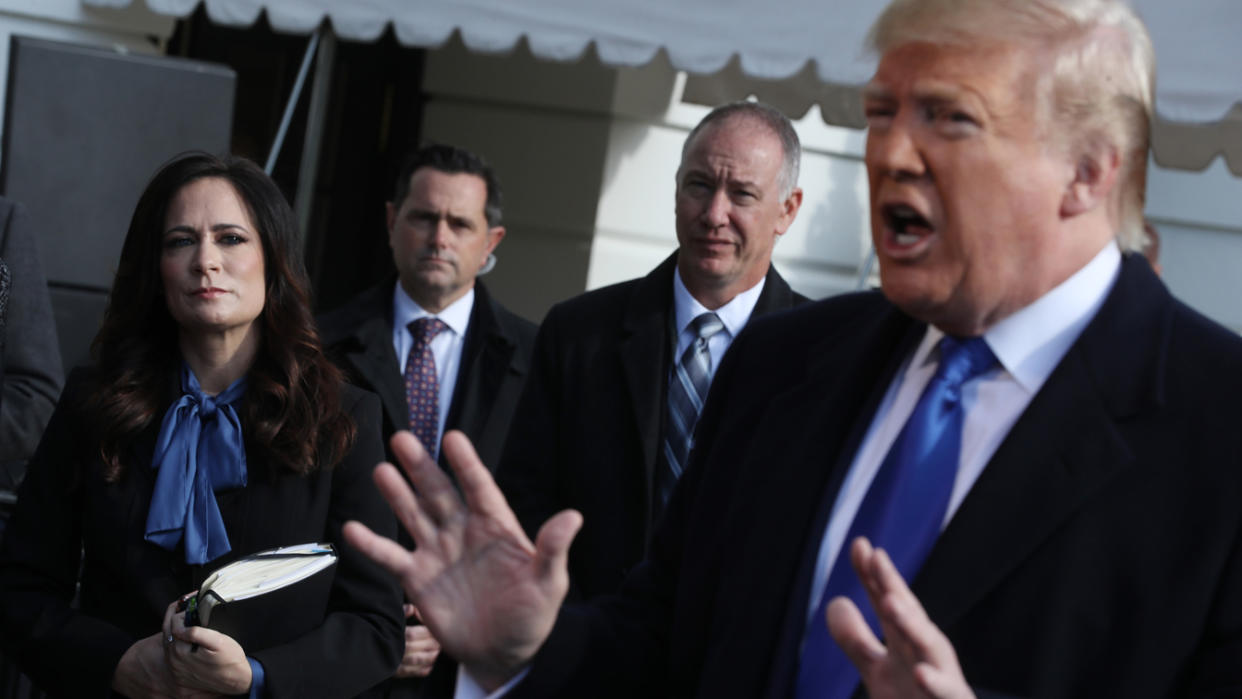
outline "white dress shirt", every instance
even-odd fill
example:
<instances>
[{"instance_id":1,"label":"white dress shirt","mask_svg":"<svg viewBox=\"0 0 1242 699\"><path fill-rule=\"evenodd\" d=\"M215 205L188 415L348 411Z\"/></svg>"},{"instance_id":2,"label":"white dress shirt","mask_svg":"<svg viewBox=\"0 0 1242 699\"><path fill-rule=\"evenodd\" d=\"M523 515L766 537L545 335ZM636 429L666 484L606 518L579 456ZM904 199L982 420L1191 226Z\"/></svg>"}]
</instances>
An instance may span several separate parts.
<instances>
[{"instance_id":1,"label":"white dress shirt","mask_svg":"<svg viewBox=\"0 0 1242 699\"><path fill-rule=\"evenodd\" d=\"M959 466L941 530L943 530L1016 421L1095 314L1112 288L1120 267L1120 251L1111 241L1083 268L1031 304L1000 321L984 333L984 339L999 361L999 367L964 384L962 395L965 412ZM920 343L896 374L888 388L837 495L819 551L807 610L807 623L826 623L816 613L829 577L859 507L886 454L909 417L938 363L937 345L944 333L930 325Z\"/></svg>"},{"instance_id":2,"label":"white dress shirt","mask_svg":"<svg viewBox=\"0 0 1242 699\"><path fill-rule=\"evenodd\" d=\"M445 425L460 367L465 335L468 327L475 296L473 287L438 314L430 314L422 308L409 296L399 282L395 286L393 301L393 345L398 361L400 373L404 376L407 360L415 339L407 327L411 322L427 316L434 316L446 324L447 328L432 339L430 345L436 366L438 386L438 415L437 446L444 432Z\"/></svg>"},{"instance_id":3,"label":"white dress shirt","mask_svg":"<svg viewBox=\"0 0 1242 699\"><path fill-rule=\"evenodd\" d=\"M724 329L708 339L708 346L710 357L709 380L713 379L720 362L728 348L747 323L766 283L766 275L754 286L738 294L727 303L714 311L724 325ZM691 322L700 315L711 311L694 298L684 284L679 269L675 269L673 284L674 321L678 339L674 348L673 363L678 362L688 347L698 338L690 329Z\"/></svg>"}]
</instances>

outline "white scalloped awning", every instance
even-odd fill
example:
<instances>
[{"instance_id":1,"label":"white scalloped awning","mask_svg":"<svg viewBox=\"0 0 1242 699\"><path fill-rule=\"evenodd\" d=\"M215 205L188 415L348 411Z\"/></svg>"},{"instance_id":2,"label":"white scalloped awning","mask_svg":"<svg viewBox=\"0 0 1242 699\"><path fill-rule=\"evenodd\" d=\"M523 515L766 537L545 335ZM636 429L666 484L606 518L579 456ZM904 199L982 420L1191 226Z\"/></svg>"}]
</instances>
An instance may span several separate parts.
<instances>
[{"instance_id":1,"label":"white scalloped awning","mask_svg":"<svg viewBox=\"0 0 1242 699\"><path fill-rule=\"evenodd\" d=\"M574 60L593 42L600 59L612 65L640 65L664 50L675 68L701 74L715 73L727 67L743 77L767 81L795 76L795 84L859 85L870 76L875 62L861 50L862 39L886 0L579 0L144 0L154 12L185 17L202 1L211 20L224 24L250 25L263 10L272 26L282 32L309 33L327 18L338 36L347 40L372 41L391 25L398 40L408 46L439 47L456 29L470 49L485 52L507 52L524 36L534 54L545 59ZM1158 56L1157 112L1167 121L1211 124L1224 138L1238 131L1225 116L1242 97L1242 0L1131 0L1149 27ZM848 115L832 118L850 105L825 103L823 94L839 96L849 91L811 86L798 95L788 88L767 90L785 98L760 97L795 113L797 103L819 103L828 120L849 122ZM89 6L123 7L133 0L81 0ZM1213 154L1239 148L1240 144L1220 142L1206 148Z\"/></svg>"}]
</instances>

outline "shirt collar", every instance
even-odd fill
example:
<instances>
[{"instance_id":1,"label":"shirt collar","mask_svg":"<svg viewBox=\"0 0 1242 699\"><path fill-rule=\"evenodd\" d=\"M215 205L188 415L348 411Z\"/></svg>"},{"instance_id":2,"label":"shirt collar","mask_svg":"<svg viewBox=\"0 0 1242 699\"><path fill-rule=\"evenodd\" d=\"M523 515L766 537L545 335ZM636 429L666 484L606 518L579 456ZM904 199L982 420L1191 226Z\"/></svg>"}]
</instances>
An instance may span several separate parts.
<instances>
[{"instance_id":1,"label":"shirt collar","mask_svg":"<svg viewBox=\"0 0 1242 699\"><path fill-rule=\"evenodd\" d=\"M1041 387L1096 313L1111 289L1120 269L1121 257L1118 247L1110 241L1093 259L1063 282L1032 303L998 322L984 333L984 338L1002 366L1024 389L1033 394ZM932 325L928 330L913 356L912 367L922 366L933 359L933 352L944 333Z\"/></svg>"},{"instance_id":2,"label":"shirt collar","mask_svg":"<svg viewBox=\"0 0 1242 699\"><path fill-rule=\"evenodd\" d=\"M423 317L433 315L441 320L458 336L464 336L473 306L475 291L473 286L460 298L452 303L439 313L433 314L429 313L416 303L406 292L399 281L395 285L393 300L393 325L395 329L407 327L409 323Z\"/></svg>"},{"instance_id":3,"label":"shirt collar","mask_svg":"<svg viewBox=\"0 0 1242 699\"><path fill-rule=\"evenodd\" d=\"M766 282L766 274L757 284L738 294L727 303L714 311L723 323L730 337L736 337L745 326L752 313ZM712 312L695 299L684 284L679 269L675 268L673 284L673 293L676 329L678 334L682 333L695 318L704 313Z\"/></svg>"}]
</instances>

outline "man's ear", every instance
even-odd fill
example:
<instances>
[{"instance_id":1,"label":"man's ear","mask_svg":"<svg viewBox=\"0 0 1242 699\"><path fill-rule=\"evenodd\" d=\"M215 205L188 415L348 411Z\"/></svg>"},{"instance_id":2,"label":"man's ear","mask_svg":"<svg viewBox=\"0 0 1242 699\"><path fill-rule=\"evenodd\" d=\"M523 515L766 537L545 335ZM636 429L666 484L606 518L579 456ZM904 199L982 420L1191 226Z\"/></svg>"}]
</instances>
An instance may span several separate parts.
<instances>
[{"instance_id":1,"label":"man's ear","mask_svg":"<svg viewBox=\"0 0 1242 699\"><path fill-rule=\"evenodd\" d=\"M504 226L496 226L488 229L487 235L488 239L486 251L487 255L493 253L495 249L503 238L505 236L506 230Z\"/></svg>"},{"instance_id":2,"label":"man's ear","mask_svg":"<svg viewBox=\"0 0 1242 699\"><path fill-rule=\"evenodd\" d=\"M1101 206L1106 206L1116 185L1121 166L1121 157L1117 148L1110 144L1099 144L1098 146L1079 155L1070 180L1063 195L1060 210L1062 218L1068 218L1082 214Z\"/></svg>"},{"instance_id":3,"label":"man's ear","mask_svg":"<svg viewBox=\"0 0 1242 699\"><path fill-rule=\"evenodd\" d=\"M392 202L385 202L386 224L386 229L389 235L389 239L391 243L392 232L396 213L396 211Z\"/></svg>"},{"instance_id":4,"label":"man's ear","mask_svg":"<svg viewBox=\"0 0 1242 699\"><path fill-rule=\"evenodd\" d=\"M801 188L795 187L790 194L782 204L783 210L780 218L778 221L777 235L783 235L794 221L799 210L803 199L803 192Z\"/></svg>"}]
</instances>

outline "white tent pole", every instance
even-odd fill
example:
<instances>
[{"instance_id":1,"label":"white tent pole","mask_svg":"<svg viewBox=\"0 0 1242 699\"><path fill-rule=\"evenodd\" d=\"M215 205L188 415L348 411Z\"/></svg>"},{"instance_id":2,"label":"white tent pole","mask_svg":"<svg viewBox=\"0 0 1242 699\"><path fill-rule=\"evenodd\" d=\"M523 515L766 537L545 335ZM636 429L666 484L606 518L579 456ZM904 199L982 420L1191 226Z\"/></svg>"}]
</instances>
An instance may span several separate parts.
<instances>
[{"instance_id":1,"label":"white tent pole","mask_svg":"<svg viewBox=\"0 0 1242 699\"><path fill-rule=\"evenodd\" d=\"M869 246L867 257L862 266L855 286L855 290L865 290L872 272L876 259L876 254L874 245Z\"/></svg>"},{"instance_id":2,"label":"white tent pole","mask_svg":"<svg viewBox=\"0 0 1242 699\"><path fill-rule=\"evenodd\" d=\"M298 103L300 96L311 61L316 52L323 29L322 24L311 36L305 51L304 55L277 132L264 167L266 173L271 176L279 153L282 147L294 112Z\"/></svg>"}]
</instances>

